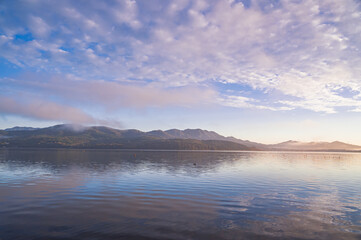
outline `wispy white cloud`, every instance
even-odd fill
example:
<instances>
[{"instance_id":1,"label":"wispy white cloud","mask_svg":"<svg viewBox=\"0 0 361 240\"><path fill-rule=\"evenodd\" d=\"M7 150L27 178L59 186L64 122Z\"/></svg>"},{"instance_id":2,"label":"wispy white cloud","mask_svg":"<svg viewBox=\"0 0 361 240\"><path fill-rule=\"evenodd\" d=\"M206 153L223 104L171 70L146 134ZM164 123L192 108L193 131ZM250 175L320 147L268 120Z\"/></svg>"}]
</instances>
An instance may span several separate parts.
<instances>
[{"instance_id":1,"label":"wispy white cloud","mask_svg":"<svg viewBox=\"0 0 361 240\"><path fill-rule=\"evenodd\" d=\"M342 0L338 1L324 0L280 1L276 3L265 1L251 1L250 6L238 1L213 0L209 1L142 1L128 0L124 1L61 1L55 2L33 1L10 1L2 6L0 46L0 56L25 69L29 68L54 74L61 72L81 78L80 82L65 79L38 84L50 91L50 85L55 86L50 94L73 96L79 94L66 87L70 84L84 92L91 92L87 98L102 102L113 98L114 105L142 107L151 106L189 105L217 100L218 104L232 107L277 110L288 110L300 108L327 113L336 113L341 106L351 111L358 111L361 107L361 56L359 47L361 43L361 2L354 0ZM274 91L281 93L277 98L273 97L260 99L255 96L243 96L242 93L230 95L213 86L220 82L224 84L239 84L271 96ZM356 93L352 96L341 96L336 89L347 88ZM18 37L30 32L34 39L25 41Z\"/></svg>"},{"instance_id":2,"label":"wispy white cloud","mask_svg":"<svg viewBox=\"0 0 361 240\"><path fill-rule=\"evenodd\" d=\"M30 16L30 20L31 24L29 24L31 31L35 36L43 38L46 38L49 33L50 33L51 29L49 25L41 18L37 16Z\"/></svg>"}]
</instances>

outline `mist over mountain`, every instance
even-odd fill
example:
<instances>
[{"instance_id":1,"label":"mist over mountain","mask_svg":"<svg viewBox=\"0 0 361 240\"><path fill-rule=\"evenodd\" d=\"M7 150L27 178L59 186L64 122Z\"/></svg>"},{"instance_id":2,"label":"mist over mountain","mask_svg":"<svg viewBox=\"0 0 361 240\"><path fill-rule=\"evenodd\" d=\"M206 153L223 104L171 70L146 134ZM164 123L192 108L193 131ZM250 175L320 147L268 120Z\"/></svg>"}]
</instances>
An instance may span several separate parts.
<instances>
[{"instance_id":1,"label":"mist over mountain","mask_svg":"<svg viewBox=\"0 0 361 240\"><path fill-rule=\"evenodd\" d=\"M156 130L145 132L134 129L122 130L101 126L95 126L89 127L80 125L62 124L44 128L17 127L0 130L0 146L5 147L38 147L71 148L101 148L134 149L162 149L185 150L259 150L288 151L292 150L299 151L361 151L361 146L353 145L337 141L333 142L314 142L306 143L294 141L289 141L277 144L272 144L268 145L239 139L232 137L225 137L213 131L198 129L188 129L182 130L176 129L172 129L164 131L160 130Z\"/></svg>"}]
</instances>

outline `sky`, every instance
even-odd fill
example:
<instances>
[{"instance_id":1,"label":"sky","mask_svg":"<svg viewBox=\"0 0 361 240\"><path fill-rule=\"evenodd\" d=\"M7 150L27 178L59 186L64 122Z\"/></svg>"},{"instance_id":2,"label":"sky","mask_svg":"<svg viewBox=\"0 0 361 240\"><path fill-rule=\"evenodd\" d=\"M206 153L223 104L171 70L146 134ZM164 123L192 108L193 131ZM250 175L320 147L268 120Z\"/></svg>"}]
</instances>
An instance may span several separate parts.
<instances>
[{"instance_id":1,"label":"sky","mask_svg":"<svg viewBox=\"0 0 361 240\"><path fill-rule=\"evenodd\" d=\"M61 123L69 123L89 125L104 125L121 129L135 128L140 130L200 128L215 131L223 135L265 143L275 143L289 140L310 141L341 141L361 145L361 0L244 0L240 1L224 0L178 0L174 1L158 0L110 0L106 1L86 0L69 1L27 0L0 0L0 129L16 126L43 127Z\"/></svg>"}]
</instances>

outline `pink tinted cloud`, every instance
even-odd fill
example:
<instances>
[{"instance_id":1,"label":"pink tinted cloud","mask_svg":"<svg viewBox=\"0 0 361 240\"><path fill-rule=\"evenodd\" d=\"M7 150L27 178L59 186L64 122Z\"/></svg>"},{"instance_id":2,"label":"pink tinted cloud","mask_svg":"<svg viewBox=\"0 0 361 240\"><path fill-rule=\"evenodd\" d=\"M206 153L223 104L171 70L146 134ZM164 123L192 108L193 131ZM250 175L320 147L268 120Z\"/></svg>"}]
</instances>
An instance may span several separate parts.
<instances>
[{"instance_id":1,"label":"pink tinted cloud","mask_svg":"<svg viewBox=\"0 0 361 240\"><path fill-rule=\"evenodd\" d=\"M44 120L51 120L68 122L73 123L86 124L95 123L97 119L95 119L83 111L79 109L73 107L61 105L56 103L39 100L31 100L31 99L26 102L20 102L12 98L8 97L0 96L0 112L6 114L15 115L37 119Z\"/></svg>"},{"instance_id":2,"label":"pink tinted cloud","mask_svg":"<svg viewBox=\"0 0 361 240\"><path fill-rule=\"evenodd\" d=\"M34 79L38 79L42 76L25 75L22 80L15 80L16 84L28 92L36 92L40 94L45 98L53 96L68 102L71 104L80 103L84 105L95 104L105 109L112 110L127 107L133 108L162 107L174 106L191 107L208 104L214 101L217 97L216 91L209 87L191 86L169 88L165 88L158 85L146 84L126 84L118 82L114 82L95 80L76 80L65 77L50 77L50 80L32 81Z\"/></svg>"}]
</instances>

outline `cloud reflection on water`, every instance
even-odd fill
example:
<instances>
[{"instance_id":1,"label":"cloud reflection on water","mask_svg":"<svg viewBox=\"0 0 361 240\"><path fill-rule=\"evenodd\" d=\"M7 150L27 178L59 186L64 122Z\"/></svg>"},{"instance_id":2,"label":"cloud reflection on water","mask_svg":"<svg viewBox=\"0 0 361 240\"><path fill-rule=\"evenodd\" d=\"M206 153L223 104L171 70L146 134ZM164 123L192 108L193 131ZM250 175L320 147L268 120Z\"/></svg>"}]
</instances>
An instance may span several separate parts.
<instances>
[{"instance_id":1,"label":"cloud reflection on water","mask_svg":"<svg viewBox=\"0 0 361 240\"><path fill-rule=\"evenodd\" d=\"M10 238L21 234L57 237L85 239L91 236L109 239L125 236L150 236L154 238L166 237L177 239L215 237L219 239L250 238L284 238L357 239L361 232L360 216L361 208L359 187L361 179L357 173L361 167L361 156L357 154L286 153L244 152L136 152L85 150L5 150L0 153L0 219L6 218L6 224L0 224L0 231Z\"/></svg>"}]
</instances>

